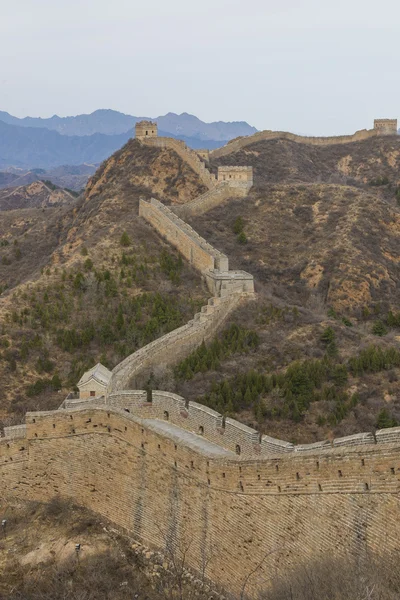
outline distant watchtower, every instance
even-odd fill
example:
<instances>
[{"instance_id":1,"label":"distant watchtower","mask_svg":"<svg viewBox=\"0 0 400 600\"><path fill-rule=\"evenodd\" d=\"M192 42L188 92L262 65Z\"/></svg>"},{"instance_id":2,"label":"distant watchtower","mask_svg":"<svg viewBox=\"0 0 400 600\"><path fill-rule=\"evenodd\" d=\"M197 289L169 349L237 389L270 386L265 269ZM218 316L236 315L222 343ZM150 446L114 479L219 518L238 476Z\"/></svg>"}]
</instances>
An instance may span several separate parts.
<instances>
[{"instance_id":1,"label":"distant watchtower","mask_svg":"<svg viewBox=\"0 0 400 600\"><path fill-rule=\"evenodd\" d=\"M250 189L253 184L253 168L249 166L218 166L218 183L227 183L230 187L245 188Z\"/></svg>"},{"instance_id":2,"label":"distant watchtower","mask_svg":"<svg viewBox=\"0 0 400 600\"><path fill-rule=\"evenodd\" d=\"M374 119L374 128L377 132L378 135L397 135L397 119Z\"/></svg>"},{"instance_id":3,"label":"distant watchtower","mask_svg":"<svg viewBox=\"0 0 400 600\"><path fill-rule=\"evenodd\" d=\"M136 123L135 128L136 139L144 139L150 137L157 137L158 133L157 127L157 123L149 121L141 121Z\"/></svg>"}]
</instances>

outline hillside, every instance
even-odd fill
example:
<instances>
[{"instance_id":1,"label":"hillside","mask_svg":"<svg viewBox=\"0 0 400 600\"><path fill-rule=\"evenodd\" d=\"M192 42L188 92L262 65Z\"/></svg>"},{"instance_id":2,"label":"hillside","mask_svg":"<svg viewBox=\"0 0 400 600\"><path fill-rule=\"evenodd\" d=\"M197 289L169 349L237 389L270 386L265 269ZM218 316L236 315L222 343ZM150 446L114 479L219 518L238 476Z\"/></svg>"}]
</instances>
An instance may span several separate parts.
<instances>
[{"instance_id":1,"label":"hillside","mask_svg":"<svg viewBox=\"0 0 400 600\"><path fill-rule=\"evenodd\" d=\"M207 600L210 596L192 583L193 576L187 571L185 561L175 562L180 559L179 550L172 556L151 551L130 539L106 520L91 512L55 497L48 505L32 502L1 505L1 516L7 520L7 535L2 537L0 548L0 597L4 600L64 600L67 596L71 600L130 600L134 598L146 600L163 600L180 597L181 592L187 600ZM80 544L79 557L75 549L76 543Z\"/></svg>"},{"instance_id":2,"label":"hillside","mask_svg":"<svg viewBox=\"0 0 400 600\"><path fill-rule=\"evenodd\" d=\"M256 182L247 199L229 201L189 223L208 241L229 256L231 268L241 268L255 275L257 299L235 312L213 345L201 348L175 369L154 373L147 385L180 393L187 399L197 400L274 436L302 443L354 433L400 422L400 390L398 381L400 308L399 295L399 146L394 138L378 138L345 146L313 147L282 141L261 142L210 164L254 165ZM169 247L137 217L138 198L154 196L170 204L182 204L205 191L195 174L173 151L143 146L133 140L102 164L73 208L46 209L42 222L31 223L39 242L46 227L46 243L38 246L43 273L36 271L28 292L30 246L33 238L19 212L4 225L9 232L15 230L22 257L3 269L12 292L3 297L4 332L3 377L9 414L18 419L26 407L56 405L49 382L37 396L27 385L44 377L46 359L53 363L51 375L58 370L66 389L75 383L84 368L100 359L111 367L136 348L185 322L208 294L199 278ZM154 306L156 293L163 312L171 315L161 323ZM56 308L43 312L39 302L45 298ZM140 307L131 300L148 294ZM126 249L120 242L125 229L128 237ZM111 305L115 316L106 316L105 307ZM29 341L27 350L20 345L23 338ZM68 318L69 328L60 326ZM40 343L33 342L39 331Z\"/></svg>"},{"instance_id":3,"label":"hillside","mask_svg":"<svg viewBox=\"0 0 400 600\"><path fill-rule=\"evenodd\" d=\"M25 186L36 181L49 181L53 184L61 188L72 190L75 192L79 192L84 189L90 176L96 171L96 166L91 164L85 164L76 166L64 165L47 170L39 168L32 169L32 170L20 168L10 168L5 171L0 171L0 189Z\"/></svg>"},{"instance_id":4,"label":"hillside","mask_svg":"<svg viewBox=\"0 0 400 600\"><path fill-rule=\"evenodd\" d=\"M71 193L59 188L56 188L48 182L47 184L42 181L37 181L28 185L9 188L0 190L0 211L21 209L28 208L43 208L60 206L71 203L74 197Z\"/></svg>"},{"instance_id":5,"label":"hillside","mask_svg":"<svg viewBox=\"0 0 400 600\"><path fill-rule=\"evenodd\" d=\"M5 212L0 231L0 281L3 291L0 309L2 323L0 377L4 385L0 419L7 421L21 418L27 408L56 408L84 370L100 360L111 367L140 346L188 321L205 301L207 293L199 277L164 243L138 219L139 196L161 195L171 202L185 200L188 194L198 194L205 191L196 176L174 152L146 148L132 140L103 165L89 183L86 195L68 205L55 208L14 210Z\"/></svg>"},{"instance_id":6,"label":"hillside","mask_svg":"<svg viewBox=\"0 0 400 600\"><path fill-rule=\"evenodd\" d=\"M250 165L254 167L256 187L260 188L265 183L323 183L352 184L363 183L367 184L379 177L387 177L391 185L398 185L400 181L400 140L393 136L386 137L375 137L365 141L325 146L315 146L282 139L264 140L247 146L241 150L215 160L213 165Z\"/></svg>"}]
</instances>

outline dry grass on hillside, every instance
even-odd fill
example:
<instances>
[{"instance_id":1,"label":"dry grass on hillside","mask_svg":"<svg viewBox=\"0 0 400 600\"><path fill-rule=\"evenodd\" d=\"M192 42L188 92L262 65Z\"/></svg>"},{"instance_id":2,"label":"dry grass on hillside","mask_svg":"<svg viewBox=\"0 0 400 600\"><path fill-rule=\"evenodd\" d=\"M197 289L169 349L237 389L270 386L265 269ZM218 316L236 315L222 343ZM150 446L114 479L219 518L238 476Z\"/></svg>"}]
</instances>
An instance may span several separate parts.
<instances>
[{"instance_id":1,"label":"dry grass on hillside","mask_svg":"<svg viewBox=\"0 0 400 600\"><path fill-rule=\"evenodd\" d=\"M234 404L234 416L271 435L298 442L310 442L374 429L385 420L380 413L389 415L386 423L400 421L400 388L397 369L390 366L360 375L350 373L348 362L370 346L398 349L399 328L384 325L380 335L374 334L374 328L387 320L390 310L397 314L399 310L400 257L399 253L400 211L395 202L389 202L372 188L365 189L331 184L273 184L253 189L248 197L242 200L232 200L200 217L192 218L191 223L200 234L229 256L231 268L240 268L254 274L258 301L237 311L231 320L258 333L260 340L259 348L244 356L234 356L222 361L217 370L203 370L188 381L171 381L171 375L163 383L189 399L207 401L205 396L226 379L230 380L237 372L248 373L253 369L259 374L283 373L296 361L323 361L327 348L320 338L329 326L335 333L337 350L334 363L347 369L347 380L336 385L331 394L322 392L323 401L311 402L298 423L291 409L288 417L281 414L282 398L278 389L262 397L261 410L256 402ZM228 397L225 410L231 406ZM212 406L223 412L223 406Z\"/></svg>"},{"instance_id":2,"label":"dry grass on hillside","mask_svg":"<svg viewBox=\"0 0 400 600\"><path fill-rule=\"evenodd\" d=\"M173 566L168 558L145 550L117 531L114 526L94 513L74 505L69 501L55 498L48 504L33 503L0 505L0 517L7 520L6 535L0 531L0 599L5 600L112 600L206 600L209 596L193 586L187 577L185 563ZM79 557L75 549L76 543L80 544Z\"/></svg>"},{"instance_id":3,"label":"dry grass on hillside","mask_svg":"<svg viewBox=\"0 0 400 600\"><path fill-rule=\"evenodd\" d=\"M209 295L200 278L138 215L139 197L162 193L172 202L184 198L185 194L203 192L203 187L194 172L185 165L178 156L131 141L102 166L90 183L85 196L78 199L70 208L10 211L4 214L0 230L0 254L4 259L0 265L1 284L8 287L0 299L0 379L3 391L3 399L0 405L0 420L7 424L23 418L26 409L53 409L59 405L63 395L75 385L83 371L100 360L111 367L142 345L190 320ZM53 385L50 381L55 374L61 379L62 393L57 393L59 381ZM181 190L177 192L173 182L177 179ZM125 245L120 241L124 233L127 237Z\"/></svg>"},{"instance_id":4,"label":"dry grass on hillside","mask_svg":"<svg viewBox=\"0 0 400 600\"><path fill-rule=\"evenodd\" d=\"M220 158L213 161L213 167L220 165L252 165L255 171L255 183L257 187L272 183L331 183L344 185L349 184L361 185L366 184L379 177L386 177L393 187L400 184L400 136L373 138L360 142L327 146L313 146L282 139L266 140L252 144L237 152Z\"/></svg>"}]
</instances>

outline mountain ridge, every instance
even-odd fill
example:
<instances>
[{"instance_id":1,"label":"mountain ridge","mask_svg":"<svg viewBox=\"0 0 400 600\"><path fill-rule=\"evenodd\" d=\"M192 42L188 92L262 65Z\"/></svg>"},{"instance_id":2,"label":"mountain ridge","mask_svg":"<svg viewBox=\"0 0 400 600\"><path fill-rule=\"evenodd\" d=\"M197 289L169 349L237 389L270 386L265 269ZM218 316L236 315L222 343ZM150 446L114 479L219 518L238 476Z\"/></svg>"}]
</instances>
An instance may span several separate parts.
<instances>
[{"instance_id":1,"label":"mountain ridge","mask_svg":"<svg viewBox=\"0 0 400 600\"><path fill-rule=\"evenodd\" d=\"M134 128L136 122L144 119L157 121L159 129L174 136L181 135L207 141L216 141L225 143L235 137L254 134L258 130L243 121L228 122L220 121L206 123L195 116L185 112L179 115L172 112L156 117L140 117L129 115L110 109L98 109L92 113L73 116L61 117L54 115L50 118L30 117L18 118L5 111L0 111L0 120L10 125L51 130L66 136L85 136L100 133L107 135L116 135L126 133Z\"/></svg>"}]
</instances>

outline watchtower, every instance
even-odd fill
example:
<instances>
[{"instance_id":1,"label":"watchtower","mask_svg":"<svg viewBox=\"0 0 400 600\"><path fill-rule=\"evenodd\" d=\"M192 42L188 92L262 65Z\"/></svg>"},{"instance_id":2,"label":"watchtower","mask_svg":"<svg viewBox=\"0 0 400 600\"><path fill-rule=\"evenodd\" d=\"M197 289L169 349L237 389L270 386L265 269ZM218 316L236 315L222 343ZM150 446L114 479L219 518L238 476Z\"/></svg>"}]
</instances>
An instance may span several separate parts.
<instances>
[{"instance_id":1,"label":"watchtower","mask_svg":"<svg viewBox=\"0 0 400 600\"><path fill-rule=\"evenodd\" d=\"M374 128L378 135L397 135L397 119L374 119Z\"/></svg>"},{"instance_id":2,"label":"watchtower","mask_svg":"<svg viewBox=\"0 0 400 600\"><path fill-rule=\"evenodd\" d=\"M150 137L157 137L158 134L157 123L149 121L141 121L136 123L135 128L135 134L137 139L144 139Z\"/></svg>"},{"instance_id":3,"label":"watchtower","mask_svg":"<svg viewBox=\"0 0 400 600\"><path fill-rule=\"evenodd\" d=\"M250 189L253 184L253 168L249 166L219 166L218 169L218 183L227 183L231 187L238 187Z\"/></svg>"}]
</instances>

